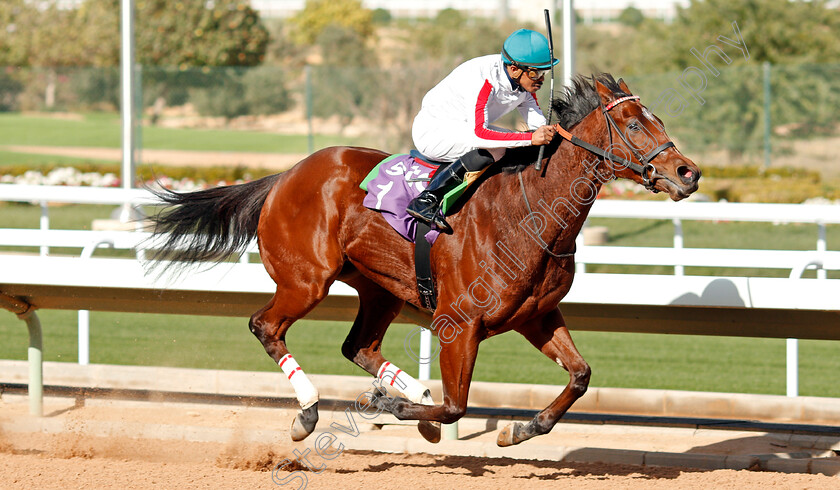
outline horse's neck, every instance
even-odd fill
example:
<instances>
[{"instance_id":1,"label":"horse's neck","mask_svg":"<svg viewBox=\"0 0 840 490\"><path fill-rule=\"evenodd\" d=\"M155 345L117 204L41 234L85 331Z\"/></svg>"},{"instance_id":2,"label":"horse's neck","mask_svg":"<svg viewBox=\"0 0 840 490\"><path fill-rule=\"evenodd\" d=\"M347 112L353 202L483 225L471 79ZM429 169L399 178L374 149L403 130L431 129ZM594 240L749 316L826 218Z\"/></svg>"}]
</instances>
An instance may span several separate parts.
<instances>
[{"instance_id":1,"label":"horse's neck","mask_svg":"<svg viewBox=\"0 0 840 490\"><path fill-rule=\"evenodd\" d=\"M532 218L538 221L544 219L545 227L541 235L551 251L555 253L567 252L573 249L575 239L579 233L603 183L608 180L604 175L605 164L594 154L565 140L549 159L544 177L533 169L528 169L523 178L531 202ZM594 111L582 120L571 132L585 141L602 148L608 144L604 120L598 118L598 111Z\"/></svg>"}]
</instances>

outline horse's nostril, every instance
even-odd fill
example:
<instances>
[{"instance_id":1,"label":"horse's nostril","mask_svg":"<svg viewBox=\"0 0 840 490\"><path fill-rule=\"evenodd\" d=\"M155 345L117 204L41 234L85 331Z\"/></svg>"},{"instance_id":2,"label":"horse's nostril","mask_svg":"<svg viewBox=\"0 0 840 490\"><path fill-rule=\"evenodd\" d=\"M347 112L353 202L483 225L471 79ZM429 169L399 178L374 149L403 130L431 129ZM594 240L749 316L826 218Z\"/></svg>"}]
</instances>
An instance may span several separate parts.
<instances>
[{"instance_id":1,"label":"horse's nostril","mask_svg":"<svg viewBox=\"0 0 840 490\"><path fill-rule=\"evenodd\" d=\"M681 166L677 168L677 173L681 179L685 182L693 182L699 178L699 172L695 172L686 166Z\"/></svg>"}]
</instances>

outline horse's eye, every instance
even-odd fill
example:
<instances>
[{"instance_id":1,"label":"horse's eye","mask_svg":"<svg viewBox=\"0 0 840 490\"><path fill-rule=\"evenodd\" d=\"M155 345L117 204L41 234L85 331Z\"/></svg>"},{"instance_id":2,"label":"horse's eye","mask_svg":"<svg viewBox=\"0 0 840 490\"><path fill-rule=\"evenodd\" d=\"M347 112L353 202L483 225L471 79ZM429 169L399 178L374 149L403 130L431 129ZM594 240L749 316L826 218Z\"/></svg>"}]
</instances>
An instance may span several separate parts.
<instances>
[{"instance_id":1,"label":"horse's eye","mask_svg":"<svg viewBox=\"0 0 840 490\"><path fill-rule=\"evenodd\" d=\"M640 127L635 121L627 126L631 131L638 132L642 129Z\"/></svg>"}]
</instances>

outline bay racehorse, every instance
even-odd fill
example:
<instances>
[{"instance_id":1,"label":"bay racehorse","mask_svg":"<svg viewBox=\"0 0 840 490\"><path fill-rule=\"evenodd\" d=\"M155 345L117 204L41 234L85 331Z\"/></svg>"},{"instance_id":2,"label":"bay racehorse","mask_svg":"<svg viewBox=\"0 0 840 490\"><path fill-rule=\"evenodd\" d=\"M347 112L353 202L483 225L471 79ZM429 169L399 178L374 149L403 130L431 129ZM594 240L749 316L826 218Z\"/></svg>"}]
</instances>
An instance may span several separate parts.
<instances>
[{"instance_id":1,"label":"bay racehorse","mask_svg":"<svg viewBox=\"0 0 840 490\"><path fill-rule=\"evenodd\" d=\"M455 232L440 235L430 251L438 303L434 312L422 309L416 283L412 244L393 231L379 213L364 207L360 182L387 154L370 148L336 147L317 151L285 172L247 183L186 193L157 190L165 209L154 218L155 233L166 241L154 258L173 260L159 264L182 266L208 261L221 261L242 250L256 236L263 265L278 287L272 299L250 318L249 328L291 381L302 409L292 423L292 439L301 440L313 431L318 418L318 392L290 354L285 341L288 329L324 299L332 282L340 280L358 290L360 309L341 350L344 356L375 377L395 382L405 397L389 397L378 389L368 401L400 418L418 420L420 433L433 443L440 439L440 423L453 423L465 414L474 365L481 340L513 330L520 333L546 356L569 372L570 380L557 398L529 422L509 424L498 436L499 446L513 445L549 431L588 387L590 368L574 346L559 306L573 283L575 240L602 184L615 177L633 180L655 192L665 192L676 202L696 191L701 171L673 145L660 122L621 81L605 73L589 78L578 77L553 106L563 130L547 148L541 171L533 165L535 148L511 150L472 187L471 196L448 218ZM440 365L444 399L436 405L423 385L387 361L380 350L387 328L403 309L431 327L441 340Z\"/></svg>"}]
</instances>

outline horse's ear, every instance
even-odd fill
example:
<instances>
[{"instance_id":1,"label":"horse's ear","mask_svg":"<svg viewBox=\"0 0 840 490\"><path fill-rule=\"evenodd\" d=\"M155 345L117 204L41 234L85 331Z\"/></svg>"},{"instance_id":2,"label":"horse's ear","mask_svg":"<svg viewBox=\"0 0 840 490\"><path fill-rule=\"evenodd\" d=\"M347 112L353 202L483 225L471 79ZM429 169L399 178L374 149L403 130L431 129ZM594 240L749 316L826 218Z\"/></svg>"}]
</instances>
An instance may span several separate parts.
<instances>
[{"instance_id":1,"label":"horse's ear","mask_svg":"<svg viewBox=\"0 0 840 490\"><path fill-rule=\"evenodd\" d=\"M619 78L618 83L622 91L629 95L633 95L629 88L624 81L623 78Z\"/></svg>"},{"instance_id":2,"label":"horse's ear","mask_svg":"<svg viewBox=\"0 0 840 490\"><path fill-rule=\"evenodd\" d=\"M601 99L601 100L605 105L612 101L615 97L610 89L597 80L595 80L595 88Z\"/></svg>"}]
</instances>

